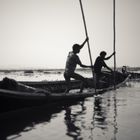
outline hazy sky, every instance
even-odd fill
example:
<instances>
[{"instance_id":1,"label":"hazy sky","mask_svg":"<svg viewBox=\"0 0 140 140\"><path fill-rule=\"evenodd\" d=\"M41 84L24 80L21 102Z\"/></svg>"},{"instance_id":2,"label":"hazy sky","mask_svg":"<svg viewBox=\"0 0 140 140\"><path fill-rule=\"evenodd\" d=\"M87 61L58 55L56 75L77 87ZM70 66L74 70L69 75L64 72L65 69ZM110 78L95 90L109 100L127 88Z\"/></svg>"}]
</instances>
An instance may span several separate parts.
<instances>
[{"instance_id":1,"label":"hazy sky","mask_svg":"<svg viewBox=\"0 0 140 140\"><path fill-rule=\"evenodd\" d=\"M11 68L64 68L68 52L72 50L72 45L75 43L81 43L85 40L85 35L83 23L80 9L79 0L0 0L0 69ZM140 0L116 0L116 50L117 66L127 65L130 66L140 66ZM100 51L105 50L108 54L112 54L113 48L113 0L83 0L83 4L88 31L89 36L89 40L92 53L92 58L94 62ZM90 64L87 46L86 44L79 55L81 60L84 64ZM113 58L107 62L108 65L113 66Z\"/></svg>"}]
</instances>

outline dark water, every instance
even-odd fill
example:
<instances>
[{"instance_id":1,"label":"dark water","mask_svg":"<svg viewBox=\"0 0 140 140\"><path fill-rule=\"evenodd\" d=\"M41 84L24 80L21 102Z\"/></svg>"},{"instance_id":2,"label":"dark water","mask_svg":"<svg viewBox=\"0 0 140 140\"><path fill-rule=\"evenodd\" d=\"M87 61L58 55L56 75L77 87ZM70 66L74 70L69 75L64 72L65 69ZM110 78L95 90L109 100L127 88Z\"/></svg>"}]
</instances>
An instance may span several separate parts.
<instances>
[{"instance_id":1,"label":"dark water","mask_svg":"<svg viewBox=\"0 0 140 140\"><path fill-rule=\"evenodd\" d=\"M59 139L68 140L134 140L140 140L140 120L139 122L140 116L140 82L131 81L127 83L127 85L116 90L104 93L104 94L85 99L86 100L74 103L69 103L61 105L55 105L55 104L48 106L39 107L28 109L23 110L7 114L5 116L1 115L0 120L0 140L61 140Z\"/></svg>"}]
</instances>

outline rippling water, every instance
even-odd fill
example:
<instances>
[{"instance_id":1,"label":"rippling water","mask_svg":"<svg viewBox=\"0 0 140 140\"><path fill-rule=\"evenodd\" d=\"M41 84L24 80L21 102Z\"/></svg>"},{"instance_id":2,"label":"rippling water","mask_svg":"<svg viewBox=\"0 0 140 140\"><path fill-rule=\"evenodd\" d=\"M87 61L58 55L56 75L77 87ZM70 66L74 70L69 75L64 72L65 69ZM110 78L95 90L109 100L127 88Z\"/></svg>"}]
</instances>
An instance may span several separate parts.
<instances>
[{"instance_id":1,"label":"rippling water","mask_svg":"<svg viewBox=\"0 0 140 140\"><path fill-rule=\"evenodd\" d=\"M23 70L17 70L9 71L11 70L7 71L0 71L0 79L1 81L4 77L8 77L19 81L43 81L58 80L64 80L63 74L64 70L63 69L57 70L53 69L55 70L29 70L31 71ZM83 76L90 77L92 76L91 70L78 70L77 72L83 75Z\"/></svg>"},{"instance_id":2,"label":"rippling water","mask_svg":"<svg viewBox=\"0 0 140 140\"><path fill-rule=\"evenodd\" d=\"M140 140L140 120L139 122L140 114L140 82L130 81L125 86L118 89L114 91L113 90L100 95L89 98L79 102L63 104L64 105L55 105L32 108L22 110L5 115L0 117L0 140L61 140L59 139L68 140L132 140L132 139L136 140Z\"/></svg>"}]
</instances>

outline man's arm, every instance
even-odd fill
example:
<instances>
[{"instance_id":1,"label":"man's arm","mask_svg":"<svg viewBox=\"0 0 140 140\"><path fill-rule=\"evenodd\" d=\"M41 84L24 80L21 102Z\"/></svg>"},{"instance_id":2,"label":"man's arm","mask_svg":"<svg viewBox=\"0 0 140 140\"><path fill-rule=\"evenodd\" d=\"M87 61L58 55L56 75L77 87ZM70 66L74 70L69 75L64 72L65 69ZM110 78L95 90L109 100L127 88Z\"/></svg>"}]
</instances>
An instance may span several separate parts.
<instances>
[{"instance_id":1,"label":"man's arm","mask_svg":"<svg viewBox=\"0 0 140 140\"><path fill-rule=\"evenodd\" d=\"M77 60L77 64L81 67L86 68L93 68L93 66L90 66L82 64L81 60L80 60L78 56Z\"/></svg>"},{"instance_id":2,"label":"man's arm","mask_svg":"<svg viewBox=\"0 0 140 140\"><path fill-rule=\"evenodd\" d=\"M114 71L109 67L106 65L106 68L112 72Z\"/></svg>"},{"instance_id":3,"label":"man's arm","mask_svg":"<svg viewBox=\"0 0 140 140\"><path fill-rule=\"evenodd\" d=\"M110 59L114 54L115 56L115 52L114 52L108 57L104 58L104 60L107 60Z\"/></svg>"},{"instance_id":4,"label":"man's arm","mask_svg":"<svg viewBox=\"0 0 140 140\"><path fill-rule=\"evenodd\" d=\"M85 64L80 63L79 65L84 68L93 68L93 66L83 65Z\"/></svg>"},{"instance_id":5,"label":"man's arm","mask_svg":"<svg viewBox=\"0 0 140 140\"><path fill-rule=\"evenodd\" d=\"M79 49L82 49L85 44L89 39L88 37L87 37L84 42L80 45L82 47Z\"/></svg>"},{"instance_id":6,"label":"man's arm","mask_svg":"<svg viewBox=\"0 0 140 140\"><path fill-rule=\"evenodd\" d=\"M111 71L112 73L113 70L109 67L107 66L105 62L103 63L103 67L104 67Z\"/></svg>"}]
</instances>

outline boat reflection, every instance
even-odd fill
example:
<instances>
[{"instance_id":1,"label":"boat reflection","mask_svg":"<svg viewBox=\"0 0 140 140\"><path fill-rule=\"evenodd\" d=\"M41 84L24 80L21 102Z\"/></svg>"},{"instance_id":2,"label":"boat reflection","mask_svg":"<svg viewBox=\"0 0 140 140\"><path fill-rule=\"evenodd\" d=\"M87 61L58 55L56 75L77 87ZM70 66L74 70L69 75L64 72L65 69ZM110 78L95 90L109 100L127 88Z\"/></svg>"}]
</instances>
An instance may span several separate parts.
<instances>
[{"instance_id":1,"label":"boat reflection","mask_svg":"<svg viewBox=\"0 0 140 140\"><path fill-rule=\"evenodd\" d=\"M26 133L39 128L35 127L39 124L43 124L45 129L49 130L48 125L49 123L53 122L54 119L57 118L61 120L61 118L59 118L59 114L62 113L63 121L63 125L67 127L66 128L63 132L63 134L64 132L66 137L72 138L73 140L86 139L93 139L95 140L99 138L99 134L101 139L105 139L103 138L106 137L113 140L117 140L116 136L118 132L117 119L117 93L113 91L113 92L95 96L92 98L87 99L82 101L76 102L67 103L59 105L54 105L49 106L37 107L29 109L22 110L8 114L3 117L0 114L0 140L7 140L11 139L13 140L22 137L22 135L25 131Z\"/></svg>"},{"instance_id":2,"label":"boat reflection","mask_svg":"<svg viewBox=\"0 0 140 140\"><path fill-rule=\"evenodd\" d=\"M52 113L46 114L42 116L45 116L43 119L41 114L43 113L44 114L44 112L42 112L41 111L37 113L35 110L21 110L23 111L11 112L11 114L6 114L0 118L0 140L7 140L10 136L10 139L14 139L21 136L20 134L21 132L25 132L26 130L26 132L31 130L34 129L35 125L42 122L49 121L51 117Z\"/></svg>"},{"instance_id":3,"label":"boat reflection","mask_svg":"<svg viewBox=\"0 0 140 140\"><path fill-rule=\"evenodd\" d=\"M0 114L0 140L15 139L18 137L21 137L21 133L30 131L34 129L36 129L36 125L40 124L44 124L48 123L55 117L57 117L57 115L53 115L61 112L64 108L65 104L58 105L54 104L52 104L49 106L50 105L37 107L28 108L20 110L10 112L2 114ZM68 102L67 105L68 106L75 104L77 104L77 102Z\"/></svg>"}]
</instances>

